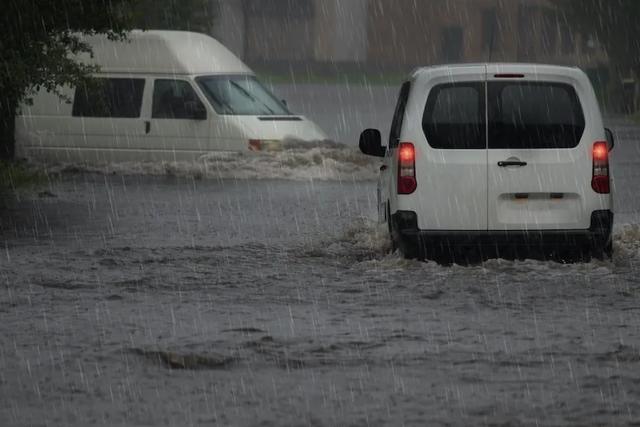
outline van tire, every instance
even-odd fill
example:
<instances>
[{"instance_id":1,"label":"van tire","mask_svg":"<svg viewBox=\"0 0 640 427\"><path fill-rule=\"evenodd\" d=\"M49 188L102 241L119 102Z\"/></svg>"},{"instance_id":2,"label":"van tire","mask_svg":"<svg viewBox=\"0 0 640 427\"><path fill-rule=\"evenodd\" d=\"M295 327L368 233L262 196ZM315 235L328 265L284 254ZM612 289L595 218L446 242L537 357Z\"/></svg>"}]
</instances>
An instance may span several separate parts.
<instances>
[{"instance_id":1,"label":"van tire","mask_svg":"<svg viewBox=\"0 0 640 427\"><path fill-rule=\"evenodd\" d=\"M607 245L604 250L604 253L607 258L607 259L612 260L613 258L613 243L611 240Z\"/></svg>"},{"instance_id":2,"label":"van tire","mask_svg":"<svg viewBox=\"0 0 640 427\"><path fill-rule=\"evenodd\" d=\"M417 245L411 244L407 242L403 242L399 245L400 251L405 259L409 260L413 260L424 261L425 257L424 251Z\"/></svg>"},{"instance_id":3,"label":"van tire","mask_svg":"<svg viewBox=\"0 0 640 427\"><path fill-rule=\"evenodd\" d=\"M613 258L613 246L612 242L610 242L603 248L592 251L592 256L597 259L603 261L608 260L612 260Z\"/></svg>"}]
</instances>

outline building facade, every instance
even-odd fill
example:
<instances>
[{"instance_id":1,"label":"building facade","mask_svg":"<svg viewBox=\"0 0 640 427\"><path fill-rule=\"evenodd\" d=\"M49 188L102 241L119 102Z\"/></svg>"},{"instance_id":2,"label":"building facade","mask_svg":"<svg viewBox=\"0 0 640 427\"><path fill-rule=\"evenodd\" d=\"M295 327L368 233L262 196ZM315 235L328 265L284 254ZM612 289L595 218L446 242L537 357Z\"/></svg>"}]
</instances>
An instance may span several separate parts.
<instances>
[{"instance_id":1,"label":"building facade","mask_svg":"<svg viewBox=\"0 0 640 427\"><path fill-rule=\"evenodd\" d=\"M337 66L362 65L388 70L405 70L418 66L442 63L498 61L539 62L577 65L587 68L594 68L606 63L607 57L592 40L576 34L570 27L558 4L561 0L264 0L211 0L218 3L218 12L213 34L251 65L273 67L280 65L305 67L326 65Z\"/></svg>"}]
</instances>

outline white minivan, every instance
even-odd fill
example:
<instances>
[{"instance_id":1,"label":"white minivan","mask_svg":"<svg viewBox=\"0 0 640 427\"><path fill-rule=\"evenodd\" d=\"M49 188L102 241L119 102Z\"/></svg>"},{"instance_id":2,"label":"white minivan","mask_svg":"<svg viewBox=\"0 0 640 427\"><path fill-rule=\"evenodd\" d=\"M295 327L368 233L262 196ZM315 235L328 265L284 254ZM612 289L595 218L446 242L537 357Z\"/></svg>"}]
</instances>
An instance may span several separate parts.
<instances>
[{"instance_id":1,"label":"white minivan","mask_svg":"<svg viewBox=\"0 0 640 427\"><path fill-rule=\"evenodd\" d=\"M99 73L84 87L62 89L67 100L41 90L30 105L24 105L16 121L16 156L49 161L64 161L88 163L99 163L116 161L161 161L194 160L206 152L258 150L276 146L287 140L304 141L319 141L328 138L315 124L303 116L292 114L285 104L260 83L253 72L238 58L213 38L199 33L172 31L132 31L126 41L112 41L100 36L91 36L83 39L93 47L94 56L79 57L80 62L100 66Z\"/></svg>"},{"instance_id":2,"label":"white minivan","mask_svg":"<svg viewBox=\"0 0 640 427\"><path fill-rule=\"evenodd\" d=\"M577 68L527 64L471 64L431 67L417 70L401 88L388 144L383 146L379 130L366 129L360 137L360 148L366 154L383 157L378 187L378 211L380 220L388 223L393 241L407 258L465 260L490 257L522 258L530 255L573 260L595 256L601 258L612 254L613 201L609 162L609 153L614 144L612 131L605 129L594 90L587 76Z\"/></svg>"}]
</instances>

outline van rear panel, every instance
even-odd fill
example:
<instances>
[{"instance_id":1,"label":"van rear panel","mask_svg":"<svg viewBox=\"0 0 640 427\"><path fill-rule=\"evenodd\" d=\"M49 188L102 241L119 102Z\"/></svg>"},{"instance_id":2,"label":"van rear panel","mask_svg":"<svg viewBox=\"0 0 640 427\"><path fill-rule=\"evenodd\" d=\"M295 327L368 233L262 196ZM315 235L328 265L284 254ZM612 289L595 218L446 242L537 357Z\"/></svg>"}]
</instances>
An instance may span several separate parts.
<instances>
[{"instance_id":1,"label":"van rear panel","mask_svg":"<svg viewBox=\"0 0 640 427\"><path fill-rule=\"evenodd\" d=\"M587 204L593 192L591 188L591 146L593 130L588 129L583 105L590 105L585 93L582 102L575 87L580 85L559 81L552 76L541 77L524 74L524 78L501 78L489 75L487 89L488 123L488 230L531 230L588 229L591 212L587 212Z\"/></svg>"},{"instance_id":2,"label":"van rear panel","mask_svg":"<svg viewBox=\"0 0 640 427\"><path fill-rule=\"evenodd\" d=\"M396 197L398 210L416 211L419 228L438 230L468 230L487 229L487 165L486 161L485 66L469 66L446 73L430 73L414 80L399 141L415 143L417 191L412 195Z\"/></svg>"},{"instance_id":3,"label":"van rear panel","mask_svg":"<svg viewBox=\"0 0 640 427\"><path fill-rule=\"evenodd\" d=\"M594 142L605 140L603 124L595 94L586 75L578 69L562 67L513 64L466 66L422 70L416 73L414 88L401 139L417 143L416 171L418 190L413 196L398 196L398 210L416 211L419 229L446 231L537 231L586 230L590 228L593 211L611 210L612 199L610 194L597 194L591 186ZM478 141L478 130L482 131L482 138ZM483 100L478 104L478 94Z\"/></svg>"}]
</instances>

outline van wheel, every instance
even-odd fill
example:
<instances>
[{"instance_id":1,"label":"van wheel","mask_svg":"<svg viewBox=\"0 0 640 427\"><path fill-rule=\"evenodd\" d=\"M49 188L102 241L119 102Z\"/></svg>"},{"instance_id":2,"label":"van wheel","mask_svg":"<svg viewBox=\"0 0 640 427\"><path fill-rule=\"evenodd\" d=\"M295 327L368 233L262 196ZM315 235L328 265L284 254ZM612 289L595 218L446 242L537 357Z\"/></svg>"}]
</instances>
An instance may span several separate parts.
<instances>
[{"instance_id":1,"label":"van wheel","mask_svg":"<svg viewBox=\"0 0 640 427\"><path fill-rule=\"evenodd\" d=\"M605 260L611 260L613 257L613 246L612 242L609 242L604 248L600 249L593 250L592 254L594 258L604 261Z\"/></svg>"},{"instance_id":2,"label":"van wheel","mask_svg":"<svg viewBox=\"0 0 640 427\"><path fill-rule=\"evenodd\" d=\"M400 247L400 251L404 258L408 260L412 260L425 261L425 254L423 250L421 250L419 245L411 244L407 242L403 242L403 243Z\"/></svg>"},{"instance_id":3,"label":"van wheel","mask_svg":"<svg viewBox=\"0 0 640 427\"><path fill-rule=\"evenodd\" d=\"M613 259L613 243L611 240L607 245L604 250L604 253L609 260Z\"/></svg>"},{"instance_id":4,"label":"van wheel","mask_svg":"<svg viewBox=\"0 0 640 427\"><path fill-rule=\"evenodd\" d=\"M589 263L593 257L599 258L597 252L591 250L578 248L578 249L563 250L553 253L551 259L562 264Z\"/></svg>"}]
</instances>

